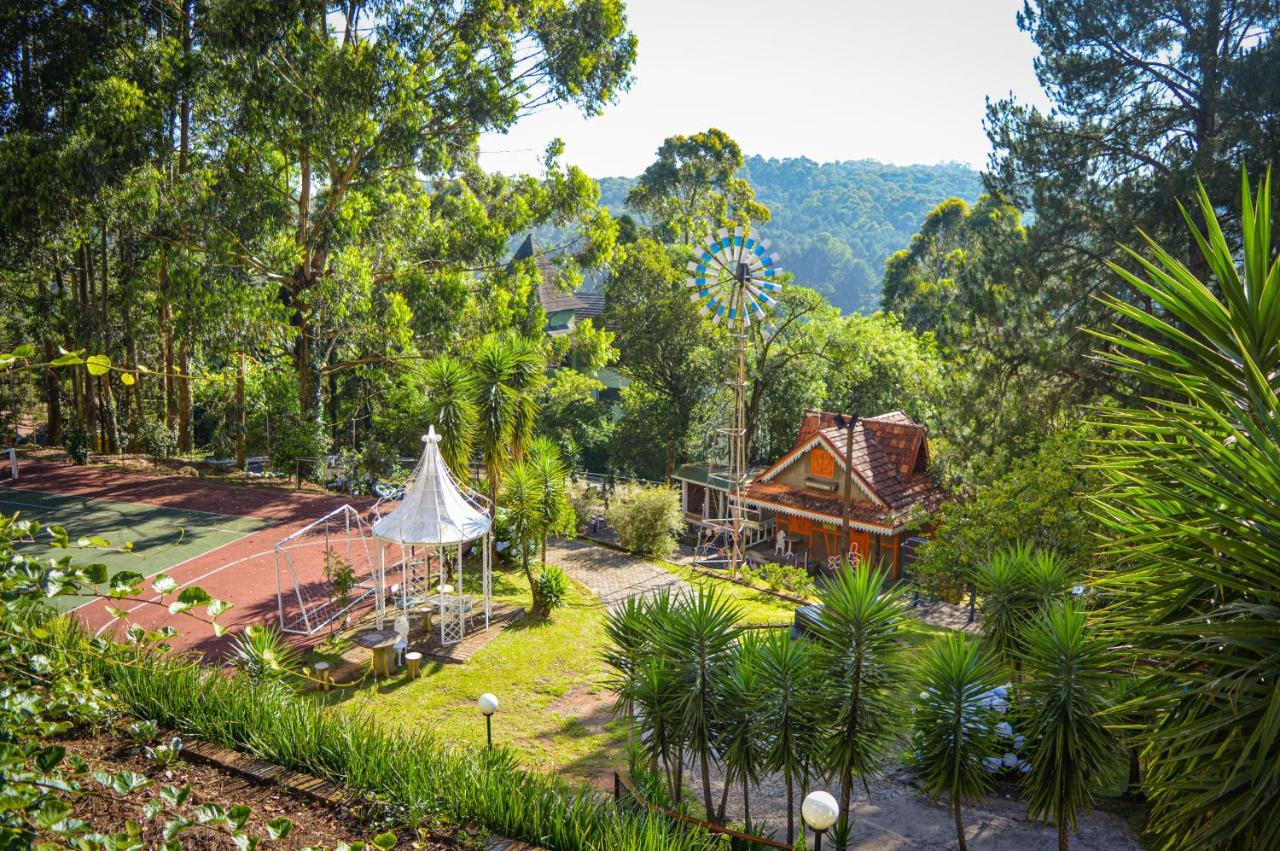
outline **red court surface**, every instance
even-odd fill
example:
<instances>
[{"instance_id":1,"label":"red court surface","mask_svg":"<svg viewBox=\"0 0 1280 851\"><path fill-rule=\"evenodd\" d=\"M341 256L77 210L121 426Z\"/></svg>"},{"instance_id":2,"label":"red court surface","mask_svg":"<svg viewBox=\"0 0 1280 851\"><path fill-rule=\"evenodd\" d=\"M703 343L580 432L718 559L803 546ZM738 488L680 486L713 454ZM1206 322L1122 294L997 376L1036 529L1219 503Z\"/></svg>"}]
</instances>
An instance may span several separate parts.
<instances>
[{"instance_id":1,"label":"red court surface","mask_svg":"<svg viewBox=\"0 0 1280 851\"><path fill-rule=\"evenodd\" d=\"M274 544L283 537L347 503L365 515L373 502L366 498L345 498L272 488L216 484L189 477L149 475L103 468L29 462L22 466L20 479L5 483L5 489L28 490L262 519L271 525L178 564L165 572L182 587L198 584L212 596L234 605L217 620L232 632L250 624L277 622L277 583ZM230 637L215 638L210 627L185 616L170 616L165 605L154 605L143 601L160 599L149 592L138 598L116 601L96 600L75 611L91 632L119 630L107 611L108 604L130 611L130 621L152 629L168 624L179 632L171 643L176 650L195 650L214 660L224 654ZM177 596L175 591L164 599L166 604Z\"/></svg>"}]
</instances>

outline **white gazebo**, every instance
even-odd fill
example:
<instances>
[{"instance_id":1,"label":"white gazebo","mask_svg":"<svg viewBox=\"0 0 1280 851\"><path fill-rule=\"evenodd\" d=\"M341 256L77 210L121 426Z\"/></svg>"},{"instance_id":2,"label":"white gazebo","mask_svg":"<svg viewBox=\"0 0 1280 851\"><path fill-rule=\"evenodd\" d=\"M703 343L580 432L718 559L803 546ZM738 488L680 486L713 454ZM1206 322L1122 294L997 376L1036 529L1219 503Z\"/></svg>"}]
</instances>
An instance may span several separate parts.
<instances>
[{"instance_id":1,"label":"white gazebo","mask_svg":"<svg viewBox=\"0 0 1280 851\"><path fill-rule=\"evenodd\" d=\"M450 472L439 451L440 438L432 426L423 438L424 451L401 500L393 510L373 524L371 532L380 542L375 596L377 628L383 629L387 593L386 578L386 543L399 544L401 577L396 604L406 610L416 603L439 606L441 643L447 645L461 641L474 599L463 593L462 573L464 544L490 535L492 520L486 500L480 495L463 489ZM430 555L424 561L425 568L421 577L410 567L411 551L416 547L434 548L439 558L439 585L431 587ZM489 627L491 612L491 567L487 539L482 549L482 594L485 629ZM446 582L449 547L455 548L455 574L452 589Z\"/></svg>"}]
</instances>

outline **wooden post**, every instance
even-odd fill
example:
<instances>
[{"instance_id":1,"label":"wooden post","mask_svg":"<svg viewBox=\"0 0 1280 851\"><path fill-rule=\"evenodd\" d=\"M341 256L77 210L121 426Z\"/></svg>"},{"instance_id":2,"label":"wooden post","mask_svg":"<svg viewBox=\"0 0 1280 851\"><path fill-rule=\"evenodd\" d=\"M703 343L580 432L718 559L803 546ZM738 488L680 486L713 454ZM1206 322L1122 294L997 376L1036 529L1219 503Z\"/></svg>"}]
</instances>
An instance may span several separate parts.
<instances>
[{"instance_id":1,"label":"wooden post","mask_svg":"<svg viewBox=\"0 0 1280 851\"><path fill-rule=\"evenodd\" d=\"M413 679L419 678L422 655L420 652L412 651L406 653L405 656L408 678Z\"/></svg>"},{"instance_id":2,"label":"wooden post","mask_svg":"<svg viewBox=\"0 0 1280 851\"><path fill-rule=\"evenodd\" d=\"M851 464L853 435L853 430L858 418L855 413L852 418L846 424L846 430L842 506L843 555L848 553L851 547L851 526L852 476Z\"/></svg>"}]
</instances>

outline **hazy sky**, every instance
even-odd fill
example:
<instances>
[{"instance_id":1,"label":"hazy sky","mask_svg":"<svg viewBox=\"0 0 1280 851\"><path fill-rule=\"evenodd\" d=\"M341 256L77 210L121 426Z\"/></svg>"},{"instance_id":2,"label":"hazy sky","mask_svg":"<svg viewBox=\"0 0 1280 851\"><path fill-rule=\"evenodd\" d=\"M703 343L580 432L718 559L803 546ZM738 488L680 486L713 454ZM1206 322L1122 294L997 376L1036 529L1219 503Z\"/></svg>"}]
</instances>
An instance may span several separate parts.
<instances>
[{"instance_id":1,"label":"hazy sky","mask_svg":"<svg viewBox=\"0 0 1280 851\"><path fill-rule=\"evenodd\" d=\"M817 161L871 158L898 164L958 161L982 167L990 147L981 127L985 97L1013 94L1034 103L1045 103L1031 67L1036 48L1014 22L1021 0L628 0L628 19L639 40L633 87L596 118L585 119L574 109L547 110L525 118L506 135L490 134L481 140L483 166L505 172L538 171L538 156L554 136L565 139L567 160L595 176L636 175L645 168L664 137L718 126L738 141L746 153L772 157L805 156Z\"/></svg>"}]
</instances>

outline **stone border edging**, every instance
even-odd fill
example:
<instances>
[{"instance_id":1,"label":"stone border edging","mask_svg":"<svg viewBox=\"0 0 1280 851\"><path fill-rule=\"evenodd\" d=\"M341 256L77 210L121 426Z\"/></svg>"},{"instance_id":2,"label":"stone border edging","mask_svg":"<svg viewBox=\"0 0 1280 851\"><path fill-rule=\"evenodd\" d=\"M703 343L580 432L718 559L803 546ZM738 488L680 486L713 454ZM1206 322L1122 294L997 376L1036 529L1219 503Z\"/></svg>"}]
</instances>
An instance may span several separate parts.
<instances>
[{"instance_id":1,"label":"stone border edging","mask_svg":"<svg viewBox=\"0 0 1280 851\"><path fill-rule=\"evenodd\" d=\"M350 803L359 797L336 785L307 774L290 770L278 765L251 757L238 751L196 740L185 742L179 752L181 758L190 762L207 764L258 782L268 782L327 807L335 807ZM485 851L544 851L521 841L490 835ZM175 735L170 731L165 736Z\"/></svg>"}]
</instances>

